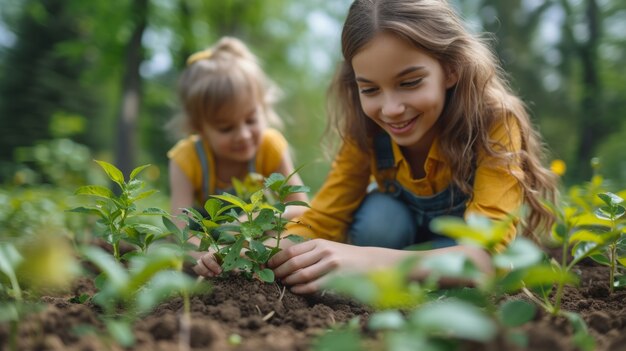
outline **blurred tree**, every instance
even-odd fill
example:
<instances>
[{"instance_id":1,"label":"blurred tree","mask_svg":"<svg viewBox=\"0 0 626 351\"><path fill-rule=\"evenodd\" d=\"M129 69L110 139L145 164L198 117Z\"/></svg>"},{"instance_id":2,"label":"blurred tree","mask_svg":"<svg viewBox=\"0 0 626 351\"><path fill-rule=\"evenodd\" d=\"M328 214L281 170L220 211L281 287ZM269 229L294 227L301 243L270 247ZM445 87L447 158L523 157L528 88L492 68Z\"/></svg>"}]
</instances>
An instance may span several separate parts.
<instances>
[{"instance_id":1,"label":"blurred tree","mask_svg":"<svg viewBox=\"0 0 626 351\"><path fill-rule=\"evenodd\" d=\"M13 30L18 39L13 46L5 49L0 82L0 156L0 183L12 177L14 169L11 165L15 149L22 146L32 146L38 141L51 138L49 126L54 113L65 112L84 115L95 107L95 100L89 89L80 83L80 77L86 66L82 53L73 52L63 45L67 41L76 38L80 33L77 17L68 10L67 2L62 0L29 0L22 5ZM88 143L88 139L78 137L79 141Z\"/></svg>"},{"instance_id":2,"label":"blurred tree","mask_svg":"<svg viewBox=\"0 0 626 351\"><path fill-rule=\"evenodd\" d=\"M118 141L115 146L115 163L124 175L130 175L133 169L138 166L136 156L138 149L137 137L138 121L142 100L142 80L140 76L140 66L144 58L142 40L147 25L149 5L148 0L134 0L130 9L132 26L132 32L126 45L126 52L124 58L124 73L121 88L122 92L119 108L117 124L117 133Z\"/></svg>"},{"instance_id":3,"label":"blurred tree","mask_svg":"<svg viewBox=\"0 0 626 351\"><path fill-rule=\"evenodd\" d=\"M608 85L623 68L617 63L623 59L626 37L624 30L611 30L610 23L615 24L625 17L626 4L621 1L610 0L600 3L596 0L573 1L569 0L550 0L534 2L523 1L479 0L477 11L481 25L497 37L497 50L506 70L513 79L513 85L528 103L555 157L567 159L569 165L565 180L572 183L588 179L591 172L590 159L598 153L598 148L608 136L618 131L624 112L624 89L614 86L609 90Z\"/></svg>"}]
</instances>

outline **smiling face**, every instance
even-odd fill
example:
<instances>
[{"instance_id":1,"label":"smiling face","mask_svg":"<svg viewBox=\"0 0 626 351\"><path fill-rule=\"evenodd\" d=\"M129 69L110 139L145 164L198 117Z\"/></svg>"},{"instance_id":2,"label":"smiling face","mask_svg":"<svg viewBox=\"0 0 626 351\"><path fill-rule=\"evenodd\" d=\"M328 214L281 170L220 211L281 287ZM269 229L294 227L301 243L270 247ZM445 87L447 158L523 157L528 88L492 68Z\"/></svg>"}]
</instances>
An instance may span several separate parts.
<instances>
[{"instance_id":1,"label":"smiling face","mask_svg":"<svg viewBox=\"0 0 626 351\"><path fill-rule=\"evenodd\" d=\"M438 61L417 48L407 41L393 34L383 32L378 34L354 56L351 61L359 91L360 103L365 114L390 135L397 144L409 150L420 151L429 150L436 131L434 127L442 112L445 104L446 90L456 84L456 77L445 72L444 68Z\"/></svg>"},{"instance_id":2,"label":"smiling face","mask_svg":"<svg viewBox=\"0 0 626 351\"><path fill-rule=\"evenodd\" d=\"M259 147L262 132L264 125L256 100L251 93L245 94L245 93L238 96L232 103L226 104L217 111L217 115L213 117L211 121L205 125L204 134L209 142L217 160L221 160L231 162L248 162L254 157Z\"/></svg>"}]
</instances>

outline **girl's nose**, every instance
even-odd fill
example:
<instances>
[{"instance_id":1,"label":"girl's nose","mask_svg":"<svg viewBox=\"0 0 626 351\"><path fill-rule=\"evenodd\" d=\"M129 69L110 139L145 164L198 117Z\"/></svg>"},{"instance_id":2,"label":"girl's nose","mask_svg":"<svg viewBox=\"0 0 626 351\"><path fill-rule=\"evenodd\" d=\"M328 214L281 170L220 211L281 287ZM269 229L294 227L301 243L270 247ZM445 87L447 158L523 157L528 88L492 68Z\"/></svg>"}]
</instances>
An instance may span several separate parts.
<instances>
[{"instance_id":1,"label":"girl's nose","mask_svg":"<svg viewBox=\"0 0 626 351\"><path fill-rule=\"evenodd\" d=\"M396 116L405 113L405 106L403 102L394 94L387 94L384 98L382 107L382 111L381 111L384 116Z\"/></svg>"},{"instance_id":2,"label":"girl's nose","mask_svg":"<svg viewBox=\"0 0 626 351\"><path fill-rule=\"evenodd\" d=\"M246 140L252 137L252 132L248 126L244 125L245 126L241 126L238 131L237 136L239 140Z\"/></svg>"}]
</instances>

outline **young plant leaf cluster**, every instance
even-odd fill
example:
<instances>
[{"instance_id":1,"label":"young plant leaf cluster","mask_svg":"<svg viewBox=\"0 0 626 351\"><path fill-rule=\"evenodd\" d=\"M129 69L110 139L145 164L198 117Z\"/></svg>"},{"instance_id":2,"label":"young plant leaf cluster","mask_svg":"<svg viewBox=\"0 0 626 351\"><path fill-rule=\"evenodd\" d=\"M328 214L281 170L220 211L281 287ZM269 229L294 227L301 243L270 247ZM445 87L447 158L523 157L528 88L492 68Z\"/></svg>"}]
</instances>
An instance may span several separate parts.
<instances>
[{"instance_id":1,"label":"young plant leaf cluster","mask_svg":"<svg viewBox=\"0 0 626 351\"><path fill-rule=\"evenodd\" d=\"M102 307L104 312L103 320L110 335L123 346L132 346L135 340L132 331L132 324L136 319L149 312L159 303L175 294L181 294L186 297L193 293L203 292L207 290L207 286L198 283L189 276L180 271L186 254L179 246L160 245L151 250L149 254L131 256L128 262L128 268L118 262L107 252L97 247L86 247L82 249L83 256L99 268L103 272L96 280L97 293L92 298L93 302ZM188 298L185 298L185 311L189 313Z\"/></svg>"},{"instance_id":2,"label":"young plant leaf cluster","mask_svg":"<svg viewBox=\"0 0 626 351\"><path fill-rule=\"evenodd\" d=\"M192 259L188 253L187 238L184 232L179 230L173 222L169 213L158 208L148 208L141 211L137 210L137 202L153 194L156 190L145 190L145 183L136 177L150 165L144 165L133 169L127 181L119 169L109 163L96 160L112 182L118 186L120 193L117 195L104 186L92 185L82 186L76 191L77 195L87 196L95 203L88 205L74 208L70 211L98 216L97 224L102 228L96 234L112 245L113 255L99 247L87 245L80 249L83 258L96 266L100 272L95 281L98 292L90 299L104 310L102 318L109 334L119 344L126 347L132 346L135 342L131 324L138 318L152 310L158 303L174 295L183 295L183 312L181 323L181 329L190 322L190 294L207 291L208 285L196 281L182 272L183 263ZM123 242L130 244L137 250L120 257L120 244ZM163 227L146 223L146 218L160 215ZM79 300L86 301L83 296Z\"/></svg>"},{"instance_id":3,"label":"young plant leaf cluster","mask_svg":"<svg viewBox=\"0 0 626 351\"><path fill-rule=\"evenodd\" d=\"M95 160L105 172L111 181L119 187L119 196L106 187L98 185L80 186L75 194L90 197L93 203L85 206L75 207L69 211L90 214L100 218L96 221L100 229L95 234L103 239L113 247L114 256L119 262L120 258L120 242L124 241L136 247L139 251L146 252L151 243L167 234L159 227L140 220L141 216L156 216L170 217L166 212L158 208L147 208L140 212L137 208L137 202L154 194L156 190L144 190L145 182L136 177L150 165L145 165L135 168L131 173L127 181L120 170L113 165L104 161Z\"/></svg>"},{"instance_id":4,"label":"young plant leaf cluster","mask_svg":"<svg viewBox=\"0 0 626 351\"><path fill-rule=\"evenodd\" d=\"M527 347L528 340L519 327L532 320L536 313L535 304L524 300L504 298L525 290L531 292L532 300L553 314L559 311L536 296L535 291L547 292L553 285L576 284L578 280L574 275L561 269L547 260L543 251L532 241L521 237L517 238L502 250L496 250L498 243L508 235L511 221L494 222L480 216L469 216L467 221L454 217L440 217L431 222L431 229L467 245L474 245L492 252L492 262L497 272L493 275L483 273L468 258L457 254L435 255L417 259L412 259L384 272L373 272L346 277L338 277L330 281L327 287L332 290L352 297L378 310L370 318L367 325L368 330L379 334L386 350L421 349L444 351L457 350L461 341L488 342L499 333L504 334L509 342L520 347ZM575 343L581 350L590 351L594 346L594 341L587 331L584 321L575 313L560 311L570 321L576 334ZM352 327L334 331L317 341L317 350L322 350L334 343L359 340L357 331ZM457 288L446 288L441 286L442 279L470 280L474 282L473 287ZM429 272L427 277L419 281L410 279L410 272L417 269Z\"/></svg>"},{"instance_id":5,"label":"young plant leaf cluster","mask_svg":"<svg viewBox=\"0 0 626 351\"><path fill-rule=\"evenodd\" d=\"M197 235L200 239L199 251L211 250L225 273L237 270L250 277L254 277L266 282L274 282L274 272L264 266L268 260L280 250L279 246L285 227L288 222L283 216L288 206L309 206L303 201L287 201L289 195L300 192L308 192L309 188L305 186L295 186L287 183L291 175L286 176L275 172L266 179L262 187L250 193L249 199L242 198L245 194L239 196L226 193L219 195L213 195L205 202L204 207L207 213L207 217L202 216L200 212L192 208L185 210L191 221L200 227L202 231L194 231L192 235ZM301 241L299 237L291 235L287 239Z\"/></svg>"}]
</instances>

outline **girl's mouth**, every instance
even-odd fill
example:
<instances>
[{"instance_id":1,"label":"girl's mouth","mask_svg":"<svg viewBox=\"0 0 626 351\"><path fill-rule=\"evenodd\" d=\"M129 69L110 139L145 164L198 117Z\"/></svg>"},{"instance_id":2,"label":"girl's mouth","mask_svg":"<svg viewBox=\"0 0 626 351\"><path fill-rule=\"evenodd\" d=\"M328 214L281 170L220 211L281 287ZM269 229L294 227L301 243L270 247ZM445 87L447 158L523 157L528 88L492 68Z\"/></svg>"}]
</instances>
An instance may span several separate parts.
<instances>
[{"instance_id":1,"label":"girl's mouth","mask_svg":"<svg viewBox=\"0 0 626 351\"><path fill-rule=\"evenodd\" d=\"M385 124L389 127L390 131L396 134L400 134L405 132L409 130L414 124L417 119L417 117L415 117L407 121L396 123L387 123Z\"/></svg>"}]
</instances>

